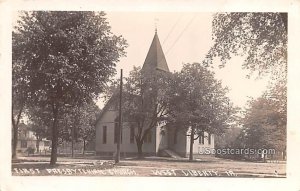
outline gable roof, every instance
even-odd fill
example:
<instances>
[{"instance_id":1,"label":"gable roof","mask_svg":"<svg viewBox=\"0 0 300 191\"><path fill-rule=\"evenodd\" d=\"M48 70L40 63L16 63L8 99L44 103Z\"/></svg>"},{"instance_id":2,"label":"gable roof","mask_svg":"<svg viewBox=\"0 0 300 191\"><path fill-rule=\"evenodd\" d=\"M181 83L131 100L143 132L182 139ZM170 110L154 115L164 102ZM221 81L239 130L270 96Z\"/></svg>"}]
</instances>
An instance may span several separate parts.
<instances>
[{"instance_id":1,"label":"gable roof","mask_svg":"<svg viewBox=\"0 0 300 191\"><path fill-rule=\"evenodd\" d=\"M148 52L144 63L142 69L142 71L147 72L149 72L157 70L157 69L160 70L164 71L169 72L169 70L164 53L163 52L158 36L156 31L155 34Z\"/></svg>"},{"instance_id":2,"label":"gable roof","mask_svg":"<svg viewBox=\"0 0 300 191\"><path fill-rule=\"evenodd\" d=\"M97 125L100 120L103 116L104 114L108 109L111 105L112 104L115 102L117 97L115 96L117 96L116 93L114 93L107 102L104 107L101 111L97 117L96 122L95 120L95 125Z\"/></svg>"}]
</instances>

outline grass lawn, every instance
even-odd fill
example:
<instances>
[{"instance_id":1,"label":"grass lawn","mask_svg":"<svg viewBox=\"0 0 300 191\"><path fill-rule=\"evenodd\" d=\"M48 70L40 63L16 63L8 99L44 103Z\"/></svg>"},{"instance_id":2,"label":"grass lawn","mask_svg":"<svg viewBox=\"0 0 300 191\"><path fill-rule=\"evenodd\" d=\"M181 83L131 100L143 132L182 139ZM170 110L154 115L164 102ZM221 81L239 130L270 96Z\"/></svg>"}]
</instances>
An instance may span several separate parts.
<instances>
[{"instance_id":1,"label":"grass lawn","mask_svg":"<svg viewBox=\"0 0 300 191\"><path fill-rule=\"evenodd\" d=\"M93 158L89 159L75 159L63 157L58 158L57 166L49 166L49 158L37 157L24 157L18 161L13 161L12 166L12 174L19 176L82 176L146 176L187 177L286 177L286 163L260 163L237 161L225 159L213 158L200 161L196 161L190 162L186 160L177 160L169 158L155 157L148 157L142 160L132 159L123 159L120 163L115 165L112 160L101 160Z\"/></svg>"}]
</instances>

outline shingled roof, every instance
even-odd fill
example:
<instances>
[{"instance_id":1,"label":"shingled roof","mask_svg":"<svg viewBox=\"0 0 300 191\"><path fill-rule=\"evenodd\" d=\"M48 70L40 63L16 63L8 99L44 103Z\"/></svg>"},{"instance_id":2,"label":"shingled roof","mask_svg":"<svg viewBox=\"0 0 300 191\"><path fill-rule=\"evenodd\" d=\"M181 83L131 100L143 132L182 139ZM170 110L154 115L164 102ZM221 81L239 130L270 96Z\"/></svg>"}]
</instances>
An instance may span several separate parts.
<instances>
[{"instance_id":1,"label":"shingled roof","mask_svg":"<svg viewBox=\"0 0 300 191\"><path fill-rule=\"evenodd\" d=\"M156 70L160 70L164 71L169 72L169 69L167 64L166 59L161 46L157 33L156 31L152 42L145 60L144 64L142 68L142 71L147 72L155 71Z\"/></svg>"}]
</instances>

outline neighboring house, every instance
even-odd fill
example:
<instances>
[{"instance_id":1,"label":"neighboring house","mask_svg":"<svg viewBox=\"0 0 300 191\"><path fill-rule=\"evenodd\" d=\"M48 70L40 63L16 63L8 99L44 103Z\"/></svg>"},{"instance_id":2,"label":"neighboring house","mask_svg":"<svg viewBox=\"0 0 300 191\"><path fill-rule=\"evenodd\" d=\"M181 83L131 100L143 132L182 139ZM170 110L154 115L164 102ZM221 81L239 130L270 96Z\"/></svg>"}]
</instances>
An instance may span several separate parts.
<instances>
[{"instance_id":1,"label":"neighboring house","mask_svg":"<svg viewBox=\"0 0 300 191\"><path fill-rule=\"evenodd\" d=\"M42 152L49 151L50 149L51 141L44 139L43 139L39 141L39 151L37 151L37 139L33 131L30 130L25 124L21 122L19 126L19 131L17 147L17 152L21 153L25 153L28 152L28 149L35 149L32 151L37 152Z\"/></svg>"},{"instance_id":2,"label":"neighboring house","mask_svg":"<svg viewBox=\"0 0 300 191\"><path fill-rule=\"evenodd\" d=\"M176 132L171 128L166 128L163 123L162 124L158 124L156 128L153 128L146 138L143 145L143 153L150 155L159 155L165 150L170 151L170 150L184 157L188 156L190 143L189 136L186 136L186 132ZM118 127L117 121L118 117L118 103L116 98L112 97L105 106L97 120L96 125L96 137L95 148L97 153L103 155L113 155L116 151L116 147L117 137L116 130ZM157 34L156 31L153 40L145 60L142 70L145 74L158 71L169 72L168 66ZM123 122L122 126L121 143L121 154L125 155L136 154L137 152L137 147L134 136L137 129L132 125ZM214 136L204 132L194 143L193 153L197 156L204 148L213 149L214 147Z\"/></svg>"}]
</instances>

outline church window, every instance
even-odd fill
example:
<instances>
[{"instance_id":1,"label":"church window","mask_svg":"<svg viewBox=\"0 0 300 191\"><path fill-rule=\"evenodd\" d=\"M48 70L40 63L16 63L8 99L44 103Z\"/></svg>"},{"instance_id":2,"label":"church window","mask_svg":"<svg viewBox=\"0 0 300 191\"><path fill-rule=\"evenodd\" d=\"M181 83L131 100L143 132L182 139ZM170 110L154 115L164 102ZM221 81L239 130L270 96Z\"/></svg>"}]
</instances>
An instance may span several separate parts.
<instances>
[{"instance_id":1,"label":"church window","mask_svg":"<svg viewBox=\"0 0 300 191\"><path fill-rule=\"evenodd\" d=\"M150 131L146 134L145 141L147 143L151 143L152 139L152 132Z\"/></svg>"},{"instance_id":2,"label":"church window","mask_svg":"<svg viewBox=\"0 0 300 191\"><path fill-rule=\"evenodd\" d=\"M118 116L115 120L114 127L114 143L117 143L118 138L117 140L118 136L118 127L119 129ZM120 133L121 133L120 143L122 143L122 129Z\"/></svg>"},{"instance_id":3,"label":"church window","mask_svg":"<svg viewBox=\"0 0 300 191\"><path fill-rule=\"evenodd\" d=\"M103 144L106 144L107 142L107 126L103 126Z\"/></svg>"},{"instance_id":4,"label":"church window","mask_svg":"<svg viewBox=\"0 0 300 191\"><path fill-rule=\"evenodd\" d=\"M134 127L130 127L130 143L134 143Z\"/></svg>"},{"instance_id":5,"label":"church window","mask_svg":"<svg viewBox=\"0 0 300 191\"><path fill-rule=\"evenodd\" d=\"M118 137L118 124L115 120L114 127L114 143L117 143Z\"/></svg>"},{"instance_id":6,"label":"church window","mask_svg":"<svg viewBox=\"0 0 300 191\"><path fill-rule=\"evenodd\" d=\"M202 132L204 131L200 132L199 139L199 144L204 144L204 132Z\"/></svg>"},{"instance_id":7,"label":"church window","mask_svg":"<svg viewBox=\"0 0 300 191\"><path fill-rule=\"evenodd\" d=\"M178 132L179 131L175 130L174 135L174 144L177 144L177 140Z\"/></svg>"}]
</instances>

